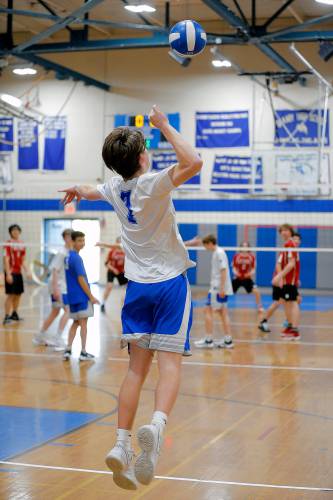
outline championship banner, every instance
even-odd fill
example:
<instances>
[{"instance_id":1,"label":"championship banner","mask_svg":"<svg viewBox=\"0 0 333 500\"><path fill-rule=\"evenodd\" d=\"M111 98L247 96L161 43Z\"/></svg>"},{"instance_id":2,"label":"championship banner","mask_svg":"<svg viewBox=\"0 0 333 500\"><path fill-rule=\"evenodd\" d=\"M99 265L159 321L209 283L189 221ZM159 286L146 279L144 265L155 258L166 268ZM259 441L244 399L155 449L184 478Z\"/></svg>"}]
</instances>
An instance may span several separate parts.
<instances>
[{"instance_id":1,"label":"championship banner","mask_svg":"<svg viewBox=\"0 0 333 500\"><path fill-rule=\"evenodd\" d=\"M275 137L274 142L275 146L294 147L317 147L321 145L321 141L324 123L324 110L312 110L305 109L301 110L276 110ZM324 138L324 146L330 146L329 131L329 110L327 110L325 131Z\"/></svg>"},{"instance_id":2,"label":"championship banner","mask_svg":"<svg viewBox=\"0 0 333 500\"><path fill-rule=\"evenodd\" d=\"M44 122L45 130L44 160L43 165L43 170L52 171L63 171L65 168L65 146L66 136L67 120L65 116L60 116L56 117L47 117Z\"/></svg>"},{"instance_id":3,"label":"championship banner","mask_svg":"<svg viewBox=\"0 0 333 500\"><path fill-rule=\"evenodd\" d=\"M31 120L18 120L18 170L38 170L39 166L38 141L38 124Z\"/></svg>"},{"instance_id":4,"label":"championship banner","mask_svg":"<svg viewBox=\"0 0 333 500\"><path fill-rule=\"evenodd\" d=\"M196 112L196 148L228 148L249 147L249 115L248 111L236 111L232 112Z\"/></svg>"},{"instance_id":5,"label":"championship banner","mask_svg":"<svg viewBox=\"0 0 333 500\"><path fill-rule=\"evenodd\" d=\"M139 114L135 115L123 114L115 114L114 127L127 126L140 129L145 136L147 149L170 149L173 147L168 142L160 130L152 126L147 115ZM178 131L180 131L180 113L169 113L167 116L170 124Z\"/></svg>"},{"instance_id":6,"label":"championship banner","mask_svg":"<svg viewBox=\"0 0 333 500\"><path fill-rule=\"evenodd\" d=\"M13 118L4 117L0 117L0 151L13 151L14 149L13 138Z\"/></svg>"},{"instance_id":7,"label":"championship banner","mask_svg":"<svg viewBox=\"0 0 333 500\"><path fill-rule=\"evenodd\" d=\"M178 162L176 154L172 152L161 152L152 154L152 171L155 172L160 171L177 163ZM186 182L181 188L192 189L200 189L201 179L200 174L197 174Z\"/></svg>"},{"instance_id":8,"label":"championship banner","mask_svg":"<svg viewBox=\"0 0 333 500\"><path fill-rule=\"evenodd\" d=\"M258 188L254 188L254 192L261 192L262 188L259 187L263 182L263 173L262 158L258 157L254 158L248 157L216 155L213 170L211 184L212 190L217 190L224 191L228 193L246 193L253 192L253 189L246 188L246 185L253 184L258 184ZM228 189L223 187L223 185L234 185L244 184L244 189L242 188Z\"/></svg>"}]
</instances>

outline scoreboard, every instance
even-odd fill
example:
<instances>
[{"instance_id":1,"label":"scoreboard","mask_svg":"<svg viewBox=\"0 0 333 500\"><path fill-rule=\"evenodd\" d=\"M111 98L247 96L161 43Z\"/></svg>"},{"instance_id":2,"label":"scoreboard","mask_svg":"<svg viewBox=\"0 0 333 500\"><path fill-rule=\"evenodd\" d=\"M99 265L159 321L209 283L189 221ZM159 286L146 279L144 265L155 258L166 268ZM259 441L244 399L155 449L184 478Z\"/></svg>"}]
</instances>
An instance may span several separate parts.
<instances>
[{"instance_id":1,"label":"scoreboard","mask_svg":"<svg viewBox=\"0 0 333 500\"><path fill-rule=\"evenodd\" d=\"M171 146L161 132L151 124L147 115L137 114L138 115L119 114L115 114L115 127L123 126L127 126L140 129L143 132L146 139L146 143L147 149L153 149L157 150L162 149L171 149ZM170 123L177 131L180 131L180 113L171 113L167 115Z\"/></svg>"}]
</instances>

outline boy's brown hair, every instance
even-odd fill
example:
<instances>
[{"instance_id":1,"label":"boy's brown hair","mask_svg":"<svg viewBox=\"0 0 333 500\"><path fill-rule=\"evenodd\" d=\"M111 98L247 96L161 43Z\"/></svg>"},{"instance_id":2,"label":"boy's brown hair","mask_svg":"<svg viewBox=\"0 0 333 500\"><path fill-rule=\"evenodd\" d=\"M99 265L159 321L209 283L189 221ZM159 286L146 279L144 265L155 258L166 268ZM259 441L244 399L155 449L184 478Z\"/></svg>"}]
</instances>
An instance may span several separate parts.
<instances>
[{"instance_id":1,"label":"boy's brown hair","mask_svg":"<svg viewBox=\"0 0 333 500\"><path fill-rule=\"evenodd\" d=\"M211 234L210 234L206 236L202 239L202 243L205 244L213 243L211 244L215 245L217 244L217 239L215 235Z\"/></svg>"},{"instance_id":2,"label":"boy's brown hair","mask_svg":"<svg viewBox=\"0 0 333 500\"><path fill-rule=\"evenodd\" d=\"M78 238L84 238L85 236L86 235L82 232L80 231L72 231L71 235L72 241L74 241Z\"/></svg>"},{"instance_id":3,"label":"boy's brown hair","mask_svg":"<svg viewBox=\"0 0 333 500\"><path fill-rule=\"evenodd\" d=\"M278 230L280 234L282 231L283 230L289 230L291 232L291 236L295 236L294 235L295 232L293 227L289 224L285 223L280 226Z\"/></svg>"},{"instance_id":4,"label":"boy's brown hair","mask_svg":"<svg viewBox=\"0 0 333 500\"><path fill-rule=\"evenodd\" d=\"M139 160L140 154L144 152L145 148L145 141L143 133L141 131L127 127L117 127L105 139L102 152L103 159L106 165L110 170L114 171L120 175L126 180L132 178L140 168Z\"/></svg>"}]
</instances>

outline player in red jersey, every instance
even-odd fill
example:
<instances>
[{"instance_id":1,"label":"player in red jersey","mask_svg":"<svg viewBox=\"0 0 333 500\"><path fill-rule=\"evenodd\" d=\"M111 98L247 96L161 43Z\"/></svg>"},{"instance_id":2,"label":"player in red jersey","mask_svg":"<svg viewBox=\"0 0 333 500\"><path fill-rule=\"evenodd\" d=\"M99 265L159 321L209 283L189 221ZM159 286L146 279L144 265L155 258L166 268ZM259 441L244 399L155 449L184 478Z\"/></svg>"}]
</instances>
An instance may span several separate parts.
<instances>
[{"instance_id":1,"label":"player in red jersey","mask_svg":"<svg viewBox=\"0 0 333 500\"><path fill-rule=\"evenodd\" d=\"M300 277L300 263L299 254L297 251L297 247L293 239L294 231L292 227L288 224L283 224L279 229L280 235L284 242L284 248L289 249L280 253L279 260L279 269L272 281L273 286L280 286L282 289L281 297L284 302L287 320L289 324L282 332L282 337L293 339L300 339L300 334L298 328L300 312L298 300L298 288Z\"/></svg>"},{"instance_id":2,"label":"player in red jersey","mask_svg":"<svg viewBox=\"0 0 333 500\"><path fill-rule=\"evenodd\" d=\"M279 286L272 286L272 302L269 308L266 310L264 319L259 323L258 327L262 332L267 333L271 331L268 326L268 321L279 307L279 306L284 304L282 292L282 288ZM299 247L301 243L301 235L297 232L293 231L293 235L292 238L294 242L296 247ZM277 274L277 273L281 271L280 263L278 258L274 271L273 280ZM287 318L283 324L283 326L286 328L291 326ZM299 305L301 302L301 296L298 289L297 301ZM300 287L300 282L298 282L297 286ZM281 253L278 257L280 258Z\"/></svg>"},{"instance_id":3,"label":"player in red jersey","mask_svg":"<svg viewBox=\"0 0 333 500\"><path fill-rule=\"evenodd\" d=\"M244 288L248 294L252 293L254 294L257 306L259 312L263 312L263 307L262 307L260 291L259 290L253 279L256 269L256 259L254 255L249 251L250 246L249 242L245 241L239 246L245 249L235 254L233 258L232 267L235 278L232 280L232 284L234 293L236 293L240 287Z\"/></svg>"},{"instance_id":4,"label":"player in red jersey","mask_svg":"<svg viewBox=\"0 0 333 500\"><path fill-rule=\"evenodd\" d=\"M4 260L5 282L5 292L7 296L5 303L5 316L3 322L4 325L11 323L13 321L19 321L20 318L17 312L21 296L24 292L24 287L22 273L22 269L24 269L30 279L31 276L25 264L26 250L20 237L22 231L19 225L13 224L8 229L11 238L6 242L10 244L4 247Z\"/></svg>"},{"instance_id":5,"label":"player in red jersey","mask_svg":"<svg viewBox=\"0 0 333 500\"><path fill-rule=\"evenodd\" d=\"M111 292L113 287L113 283L115 278L117 279L120 286L126 285L128 281L124 274L124 270L125 254L120 244L121 239L118 237L115 245L111 245L103 244L99 243L98 246L108 248L110 248L110 250L106 260L105 265L107 268L107 283L105 289L103 298L103 302L101 306L101 312L104 313L105 311L105 304Z\"/></svg>"}]
</instances>

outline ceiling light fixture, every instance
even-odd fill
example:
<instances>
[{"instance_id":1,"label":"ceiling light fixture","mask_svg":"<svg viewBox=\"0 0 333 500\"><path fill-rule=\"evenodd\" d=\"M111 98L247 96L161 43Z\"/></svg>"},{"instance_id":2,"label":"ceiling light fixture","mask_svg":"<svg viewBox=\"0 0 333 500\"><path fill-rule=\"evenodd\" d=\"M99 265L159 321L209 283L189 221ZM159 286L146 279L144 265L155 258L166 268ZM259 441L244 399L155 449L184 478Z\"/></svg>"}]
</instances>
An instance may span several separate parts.
<instances>
[{"instance_id":1,"label":"ceiling light fixture","mask_svg":"<svg viewBox=\"0 0 333 500\"><path fill-rule=\"evenodd\" d=\"M212 65L217 68L223 68L221 67L229 68L233 65L231 63L229 60L223 59L213 59L212 61Z\"/></svg>"},{"instance_id":2,"label":"ceiling light fixture","mask_svg":"<svg viewBox=\"0 0 333 500\"><path fill-rule=\"evenodd\" d=\"M6 103L17 108L20 108L22 105L22 103L21 99L18 98L8 94L1 94L0 97L1 100Z\"/></svg>"},{"instance_id":3,"label":"ceiling light fixture","mask_svg":"<svg viewBox=\"0 0 333 500\"><path fill-rule=\"evenodd\" d=\"M33 75L37 74L37 70L35 68L31 67L17 67L12 70L12 72L15 74L21 76Z\"/></svg>"},{"instance_id":4,"label":"ceiling light fixture","mask_svg":"<svg viewBox=\"0 0 333 500\"><path fill-rule=\"evenodd\" d=\"M124 8L129 11L131 12L138 13L151 13L156 11L156 8L146 4L140 4L136 5L125 5Z\"/></svg>"},{"instance_id":5,"label":"ceiling light fixture","mask_svg":"<svg viewBox=\"0 0 333 500\"><path fill-rule=\"evenodd\" d=\"M316 0L317 4L318 3L329 5L333 5L333 0Z\"/></svg>"}]
</instances>

